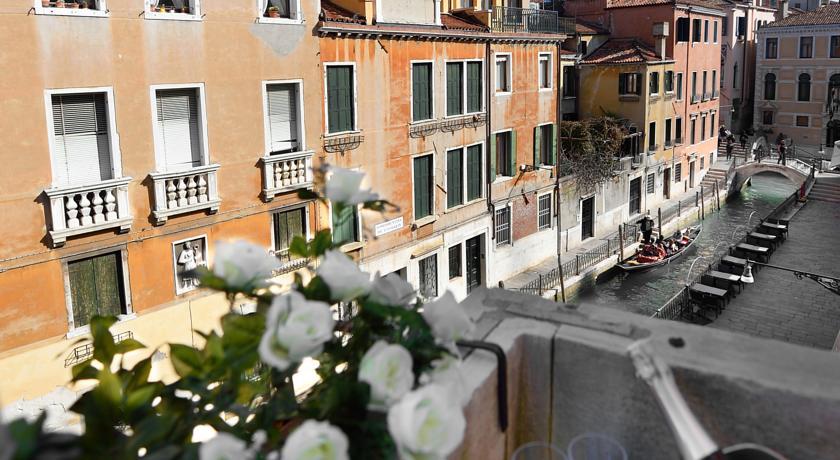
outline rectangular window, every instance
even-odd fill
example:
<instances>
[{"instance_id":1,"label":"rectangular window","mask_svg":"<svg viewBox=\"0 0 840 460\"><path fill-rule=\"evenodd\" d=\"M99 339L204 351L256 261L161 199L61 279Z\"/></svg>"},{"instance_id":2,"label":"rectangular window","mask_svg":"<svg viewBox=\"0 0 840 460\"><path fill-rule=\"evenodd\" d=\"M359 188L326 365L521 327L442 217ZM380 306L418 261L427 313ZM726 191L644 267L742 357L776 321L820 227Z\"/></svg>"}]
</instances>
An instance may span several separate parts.
<instances>
[{"instance_id":1,"label":"rectangular window","mask_svg":"<svg viewBox=\"0 0 840 460\"><path fill-rule=\"evenodd\" d=\"M721 33L722 37L726 37L728 33L728 17L724 17L722 18L721 27Z\"/></svg>"},{"instance_id":2,"label":"rectangular window","mask_svg":"<svg viewBox=\"0 0 840 460\"><path fill-rule=\"evenodd\" d=\"M778 38L767 38L765 42L765 59L774 59L778 58Z\"/></svg>"},{"instance_id":3,"label":"rectangular window","mask_svg":"<svg viewBox=\"0 0 840 460\"><path fill-rule=\"evenodd\" d=\"M706 130L706 115L703 115L700 119L700 140L701 142L705 140Z\"/></svg>"},{"instance_id":4,"label":"rectangular window","mask_svg":"<svg viewBox=\"0 0 840 460\"><path fill-rule=\"evenodd\" d=\"M736 36L739 38L744 38L746 34L746 18L742 16L737 18L737 25Z\"/></svg>"},{"instance_id":5,"label":"rectangular window","mask_svg":"<svg viewBox=\"0 0 840 460\"><path fill-rule=\"evenodd\" d=\"M202 12L200 6L200 0L145 0L146 8L144 18L149 19L202 19ZM65 3L70 3L70 0L65 0Z\"/></svg>"},{"instance_id":6,"label":"rectangular window","mask_svg":"<svg viewBox=\"0 0 840 460\"><path fill-rule=\"evenodd\" d=\"M665 141L664 141L666 148L671 146L672 144L672 135L671 131L672 127L672 120L670 119L666 119L665 122L665 129L664 131Z\"/></svg>"},{"instance_id":7,"label":"rectangular window","mask_svg":"<svg viewBox=\"0 0 840 460\"><path fill-rule=\"evenodd\" d=\"M675 134L675 143L678 144L682 144L683 140L682 121L683 121L681 117L677 117L675 120L675 126L674 130Z\"/></svg>"},{"instance_id":8,"label":"rectangular window","mask_svg":"<svg viewBox=\"0 0 840 460\"><path fill-rule=\"evenodd\" d=\"M801 116L796 116L796 126L799 127L808 127L809 125L809 117L807 116L803 116L799 115Z\"/></svg>"},{"instance_id":9,"label":"rectangular window","mask_svg":"<svg viewBox=\"0 0 840 460\"><path fill-rule=\"evenodd\" d=\"M713 97L717 97L717 72L716 70L712 70L711 78L711 87L710 87L712 94Z\"/></svg>"},{"instance_id":10,"label":"rectangular window","mask_svg":"<svg viewBox=\"0 0 840 460\"><path fill-rule=\"evenodd\" d=\"M452 116L464 114L463 99L464 101L463 89L464 85L463 72L463 63L446 63L446 98L447 116Z\"/></svg>"},{"instance_id":11,"label":"rectangular window","mask_svg":"<svg viewBox=\"0 0 840 460\"><path fill-rule=\"evenodd\" d=\"M680 182L681 180L682 163L677 163L675 166L675 171L674 178L675 182Z\"/></svg>"},{"instance_id":12,"label":"rectangular window","mask_svg":"<svg viewBox=\"0 0 840 460\"><path fill-rule=\"evenodd\" d=\"M718 43L718 23L719 22L715 21L713 23L713 43Z\"/></svg>"},{"instance_id":13,"label":"rectangular window","mask_svg":"<svg viewBox=\"0 0 840 460\"><path fill-rule=\"evenodd\" d=\"M649 82L649 93L651 96L659 94L659 72L653 72L649 74L650 81Z\"/></svg>"},{"instance_id":14,"label":"rectangular window","mask_svg":"<svg viewBox=\"0 0 840 460\"><path fill-rule=\"evenodd\" d=\"M451 208L460 205L464 203L463 194L463 149L460 148L447 151L447 168L446 172L447 184L446 192L447 200L447 208Z\"/></svg>"},{"instance_id":15,"label":"rectangular window","mask_svg":"<svg viewBox=\"0 0 840 460\"><path fill-rule=\"evenodd\" d=\"M462 271L461 244L459 244L449 248L448 251L449 273L449 280L462 276Z\"/></svg>"},{"instance_id":16,"label":"rectangular window","mask_svg":"<svg viewBox=\"0 0 840 460\"><path fill-rule=\"evenodd\" d=\"M648 143L648 152L651 153L657 151L656 138L656 122L649 122Z\"/></svg>"},{"instance_id":17,"label":"rectangular window","mask_svg":"<svg viewBox=\"0 0 840 460\"><path fill-rule=\"evenodd\" d=\"M274 248L274 253L282 262L289 262L292 258L289 249L294 238L298 236L305 237L306 233L306 215L305 208L298 208L292 210L276 212L272 216Z\"/></svg>"},{"instance_id":18,"label":"rectangular window","mask_svg":"<svg viewBox=\"0 0 840 460\"><path fill-rule=\"evenodd\" d=\"M703 40L705 43L709 43L709 20L704 20Z\"/></svg>"},{"instance_id":19,"label":"rectangular window","mask_svg":"<svg viewBox=\"0 0 840 460\"><path fill-rule=\"evenodd\" d=\"M716 124L715 123L715 119L716 115L713 111L710 116L711 116L709 132L709 137L714 137Z\"/></svg>"},{"instance_id":20,"label":"rectangular window","mask_svg":"<svg viewBox=\"0 0 840 460\"><path fill-rule=\"evenodd\" d=\"M551 228L552 199L552 194L546 194L538 197L538 230L543 230Z\"/></svg>"},{"instance_id":21,"label":"rectangular window","mask_svg":"<svg viewBox=\"0 0 840 460\"><path fill-rule=\"evenodd\" d=\"M535 160L535 165L554 165L554 156L556 148L555 133L555 125L551 124L539 126L535 130L535 142L534 147L539 156Z\"/></svg>"},{"instance_id":22,"label":"rectangular window","mask_svg":"<svg viewBox=\"0 0 840 460\"><path fill-rule=\"evenodd\" d=\"M345 206L340 211L335 208L332 209L333 229L333 242L336 244L344 244L354 242L361 242L358 218L358 209L354 206Z\"/></svg>"},{"instance_id":23,"label":"rectangular window","mask_svg":"<svg viewBox=\"0 0 840 460\"><path fill-rule=\"evenodd\" d=\"M548 89L552 88L552 75L551 54L544 54L540 53L538 62L539 72L539 85L540 89Z\"/></svg>"},{"instance_id":24,"label":"rectangular window","mask_svg":"<svg viewBox=\"0 0 840 460\"><path fill-rule=\"evenodd\" d=\"M840 35L834 35L830 37L830 41L829 58L840 58Z\"/></svg>"},{"instance_id":25,"label":"rectangular window","mask_svg":"<svg viewBox=\"0 0 840 460\"><path fill-rule=\"evenodd\" d=\"M413 171L414 193L414 219L418 220L431 215L433 211L433 154L415 157L413 161L414 166Z\"/></svg>"},{"instance_id":26,"label":"rectangular window","mask_svg":"<svg viewBox=\"0 0 840 460\"><path fill-rule=\"evenodd\" d=\"M688 42L690 35L690 23L688 18L678 18L677 21L676 33L677 37L677 42Z\"/></svg>"},{"instance_id":27,"label":"rectangular window","mask_svg":"<svg viewBox=\"0 0 840 460\"><path fill-rule=\"evenodd\" d=\"M708 98L707 85L707 71L702 71L702 96L704 100Z\"/></svg>"},{"instance_id":28,"label":"rectangular window","mask_svg":"<svg viewBox=\"0 0 840 460\"><path fill-rule=\"evenodd\" d=\"M699 99L697 91L697 72L692 72L691 92L692 96L692 103L696 102Z\"/></svg>"},{"instance_id":29,"label":"rectangular window","mask_svg":"<svg viewBox=\"0 0 840 460\"><path fill-rule=\"evenodd\" d=\"M198 88L186 88L182 89L174 89L156 90L156 124L155 139L157 148L165 160L165 170L172 171L187 169L201 165L202 161L201 138L199 112L200 114Z\"/></svg>"},{"instance_id":30,"label":"rectangular window","mask_svg":"<svg viewBox=\"0 0 840 460\"><path fill-rule=\"evenodd\" d=\"M96 183L114 178L110 140L109 119L106 93L83 93L81 94L55 94L51 96L54 148L53 152L54 172L54 185L66 186Z\"/></svg>"},{"instance_id":31,"label":"rectangular window","mask_svg":"<svg viewBox=\"0 0 840 460\"><path fill-rule=\"evenodd\" d=\"M481 144L467 147L467 157L466 161L467 165L466 177L467 189L467 200L472 201L482 197L483 179L482 181L483 173L482 163L483 149Z\"/></svg>"},{"instance_id":32,"label":"rectangular window","mask_svg":"<svg viewBox=\"0 0 840 460\"><path fill-rule=\"evenodd\" d=\"M281 84L266 84L266 106L268 114L269 142L269 153L272 154L293 152L301 150L301 134L298 120L300 119L299 108L299 84L293 83L285 83Z\"/></svg>"},{"instance_id":33,"label":"rectangular window","mask_svg":"<svg viewBox=\"0 0 840 460\"><path fill-rule=\"evenodd\" d=\"M702 19L694 19L692 22L692 43L701 42L702 40Z\"/></svg>"},{"instance_id":34,"label":"rectangular window","mask_svg":"<svg viewBox=\"0 0 840 460\"><path fill-rule=\"evenodd\" d=\"M347 65L329 65L326 70L327 76L327 101L328 133L337 133L351 131L355 130L355 112L354 103L355 95L354 70L353 66Z\"/></svg>"},{"instance_id":35,"label":"rectangular window","mask_svg":"<svg viewBox=\"0 0 840 460\"><path fill-rule=\"evenodd\" d=\"M621 73L619 76L619 95L641 95L641 74L635 73Z\"/></svg>"},{"instance_id":36,"label":"rectangular window","mask_svg":"<svg viewBox=\"0 0 840 460\"><path fill-rule=\"evenodd\" d=\"M700 156L700 164L699 169L702 170L705 168L705 156Z\"/></svg>"},{"instance_id":37,"label":"rectangular window","mask_svg":"<svg viewBox=\"0 0 840 460\"><path fill-rule=\"evenodd\" d=\"M646 184L646 193L649 194L653 194L655 190L655 173L651 173L647 175Z\"/></svg>"},{"instance_id":38,"label":"rectangular window","mask_svg":"<svg viewBox=\"0 0 840 460\"><path fill-rule=\"evenodd\" d=\"M666 93L674 93L674 71L664 71L664 89Z\"/></svg>"},{"instance_id":39,"label":"rectangular window","mask_svg":"<svg viewBox=\"0 0 840 460\"><path fill-rule=\"evenodd\" d=\"M677 73L676 78L676 99L678 100L682 100L683 98L683 73Z\"/></svg>"},{"instance_id":40,"label":"rectangular window","mask_svg":"<svg viewBox=\"0 0 840 460\"><path fill-rule=\"evenodd\" d=\"M772 125L774 122L774 112L770 110L765 110L767 111L763 111L762 118L762 120L763 124L768 125Z\"/></svg>"},{"instance_id":41,"label":"rectangular window","mask_svg":"<svg viewBox=\"0 0 840 460\"><path fill-rule=\"evenodd\" d=\"M516 168L515 163L515 150L513 140L514 136L512 130L507 132L497 133L494 138L495 142L495 163L497 175L511 177L513 176Z\"/></svg>"},{"instance_id":42,"label":"rectangular window","mask_svg":"<svg viewBox=\"0 0 840 460\"><path fill-rule=\"evenodd\" d=\"M563 97L576 97L576 69L572 66L564 66L563 69Z\"/></svg>"},{"instance_id":43,"label":"rectangular window","mask_svg":"<svg viewBox=\"0 0 840 460\"><path fill-rule=\"evenodd\" d=\"M690 129L690 144L695 144L696 142L696 118L692 118L691 120Z\"/></svg>"},{"instance_id":44,"label":"rectangular window","mask_svg":"<svg viewBox=\"0 0 840 460\"><path fill-rule=\"evenodd\" d=\"M495 210L495 231L496 247L511 243L511 216L510 207L505 206Z\"/></svg>"},{"instance_id":45,"label":"rectangular window","mask_svg":"<svg viewBox=\"0 0 840 460\"><path fill-rule=\"evenodd\" d=\"M466 92L467 102L467 113L477 113L482 111L483 107L483 79L482 62L466 62L467 74L467 88Z\"/></svg>"},{"instance_id":46,"label":"rectangular window","mask_svg":"<svg viewBox=\"0 0 840 460\"><path fill-rule=\"evenodd\" d=\"M418 264L419 272L419 294L423 297L428 299L437 297L437 256L436 254L420 260Z\"/></svg>"},{"instance_id":47,"label":"rectangular window","mask_svg":"<svg viewBox=\"0 0 840 460\"><path fill-rule=\"evenodd\" d=\"M496 69L496 82L495 84L496 92L511 92L510 77L510 55L497 55L495 59Z\"/></svg>"},{"instance_id":48,"label":"rectangular window","mask_svg":"<svg viewBox=\"0 0 840 460\"><path fill-rule=\"evenodd\" d=\"M799 58L813 58L813 37L800 37L799 48Z\"/></svg>"},{"instance_id":49,"label":"rectangular window","mask_svg":"<svg viewBox=\"0 0 840 460\"><path fill-rule=\"evenodd\" d=\"M262 0L261 2L262 18L270 18L295 19L299 19L299 10L299 0Z\"/></svg>"},{"instance_id":50,"label":"rectangular window","mask_svg":"<svg viewBox=\"0 0 840 460\"><path fill-rule=\"evenodd\" d=\"M78 328L89 324L91 318L96 315L107 316L114 316L128 314L126 300L121 251L73 261L67 263L70 292L70 300L73 316L73 327Z\"/></svg>"},{"instance_id":51,"label":"rectangular window","mask_svg":"<svg viewBox=\"0 0 840 460\"><path fill-rule=\"evenodd\" d=\"M412 65L412 121L419 121L428 120L433 118L433 88L432 71L433 67L432 63L416 63Z\"/></svg>"}]
</instances>

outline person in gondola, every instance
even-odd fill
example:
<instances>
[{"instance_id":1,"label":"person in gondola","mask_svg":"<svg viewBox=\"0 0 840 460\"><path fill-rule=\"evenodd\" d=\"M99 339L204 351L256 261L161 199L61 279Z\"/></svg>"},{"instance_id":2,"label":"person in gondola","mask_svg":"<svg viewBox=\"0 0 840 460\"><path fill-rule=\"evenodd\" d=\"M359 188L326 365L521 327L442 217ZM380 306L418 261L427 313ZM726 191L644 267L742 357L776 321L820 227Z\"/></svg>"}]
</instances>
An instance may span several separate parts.
<instances>
[{"instance_id":1,"label":"person in gondola","mask_svg":"<svg viewBox=\"0 0 840 460\"><path fill-rule=\"evenodd\" d=\"M648 244L654 243L651 239L653 229L653 225L654 221L651 217L646 215L638 222L640 230L642 233L644 242Z\"/></svg>"}]
</instances>

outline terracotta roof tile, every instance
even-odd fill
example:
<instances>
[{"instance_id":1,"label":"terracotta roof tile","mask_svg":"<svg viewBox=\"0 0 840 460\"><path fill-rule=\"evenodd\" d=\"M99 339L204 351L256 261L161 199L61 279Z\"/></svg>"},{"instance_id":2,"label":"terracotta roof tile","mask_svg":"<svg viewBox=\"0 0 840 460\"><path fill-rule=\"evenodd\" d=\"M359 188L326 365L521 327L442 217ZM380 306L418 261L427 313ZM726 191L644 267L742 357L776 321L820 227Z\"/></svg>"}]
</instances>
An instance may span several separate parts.
<instances>
[{"instance_id":1,"label":"terracotta roof tile","mask_svg":"<svg viewBox=\"0 0 840 460\"><path fill-rule=\"evenodd\" d=\"M607 0L606 8L617 8L632 7L649 6L671 4L682 4L699 6L714 9L723 9L724 2L721 0Z\"/></svg>"},{"instance_id":2,"label":"terracotta roof tile","mask_svg":"<svg viewBox=\"0 0 840 460\"><path fill-rule=\"evenodd\" d=\"M485 25L476 19L466 15L460 15L456 12L455 14L441 14L441 21L444 29L453 30L461 30L486 32L488 29Z\"/></svg>"},{"instance_id":3,"label":"terracotta roof tile","mask_svg":"<svg viewBox=\"0 0 840 460\"><path fill-rule=\"evenodd\" d=\"M583 20L579 19L576 19L575 27L578 34L589 35L598 35L609 34L608 30L602 26L596 23Z\"/></svg>"},{"instance_id":4,"label":"terracotta roof tile","mask_svg":"<svg viewBox=\"0 0 840 460\"><path fill-rule=\"evenodd\" d=\"M635 38L613 38L608 40L598 48L581 61L582 64L621 64L651 62L660 60L653 48Z\"/></svg>"},{"instance_id":5,"label":"terracotta roof tile","mask_svg":"<svg viewBox=\"0 0 840 460\"><path fill-rule=\"evenodd\" d=\"M817 25L827 25L840 24L840 5L836 4L831 4L819 8L815 10L787 16L787 17L781 20L770 23L763 27L785 27L794 26Z\"/></svg>"},{"instance_id":6,"label":"terracotta roof tile","mask_svg":"<svg viewBox=\"0 0 840 460\"><path fill-rule=\"evenodd\" d=\"M365 18L345 9L326 0L321 2L323 20L327 21L358 24L365 24Z\"/></svg>"}]
</instances>

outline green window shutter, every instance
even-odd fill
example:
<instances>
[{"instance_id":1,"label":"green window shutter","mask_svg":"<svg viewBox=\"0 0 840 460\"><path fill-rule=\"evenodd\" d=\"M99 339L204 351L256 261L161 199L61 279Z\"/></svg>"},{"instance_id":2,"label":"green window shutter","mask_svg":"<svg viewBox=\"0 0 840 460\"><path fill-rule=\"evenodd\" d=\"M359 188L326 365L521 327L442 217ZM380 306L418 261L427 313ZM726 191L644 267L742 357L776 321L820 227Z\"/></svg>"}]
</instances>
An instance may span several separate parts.
<instances>
[{"instance_id":1,"label":"green window shutter","mask_svg":"<svg viewBox=\"0 0 840 460\"><path fill-rule=\"evenodd\" d=\"M462 92L463 88L463 67L462 63L449 63L446 65L447 71L447 116L458 115L463 113L463 96Z\"/></svg>"},{"instance_id":2,"label":"green window shutter","mask_svg":"<svg viewBox=\"0 0 840 460\"><path fill-rule=\"evenodd\" d=\"M431 166L432 158L431 154L426 156L418 157L414 159L414 197L415 219L419 219L431 215L432 175Z\"/></svg>"},{"instance_id":3,"label":"green window shutter","mask_svg":"<svg viewBox=\"0 0 840 460\"><path fill-rule=\"evenodd\" d=\"M422 120L426 120L432 118L431 93L431 64L427 63L413 64L413 120L417 121Z\"/></svg>"},{"instance_id":4,"label":"green window shutter","mask_svg":"<svg viewBox=\"0 0 840 460\"><path fill-rule=\"evenodd\" d=\"M96 315L115 316L123 313L124 300L121 290L122 284L120 280L121 266L121 256L119 252L72 262L68 264L74 320L74 326L79 327L89 324L90 318Z\"/></svg>"},{"instance_id":5,"label":"green window shutter","mask_svg":"<svg viewBox=\"0 0 840 460\"><path fill-rule=\"evenodd\" d=\"M541 128L542 127L538 126L534 128L533 147L533 161L532 165L536 167L540 165L541 143Z\"/></svg>"},{"instance_id":6,"label":"green window shutter","mask_svg":"<svg viewBox=\"0 0 840 460\"><path fill-rule=\"evenodd\" d=\"M480 198L482 194L482 171L481 167L482 163L481 159L482 149L482 145L475 145L467 148L467 200L470 201Z\"/></svg>"},{"instance_id":7,"label":"green window shutter","mask_svg":"<svg viewBox=\"0 0 840 460\"><path fill-rule=\"evenodd\" d=\"M510 174L512 177L516 176L517 158L517 140L516 131L512 130L510 133L510 139L509 143L510 151L509 149L510 169Z\"/></svg>"},{"instance_id":8,"label":"green window shutter","mask_svg":"<svg viewBox=\"0 0 840 460\"><path fill-rule=\"evenodd\" d=\"M479 62L469 62L467 65L467 111L471 113L480 112L482 108L482 64Z\"/></svg>"},{"instance_id":9,"label":"green window shutter","mask_svg":"<svg viewBox=\"0 0 840 460\"><path fill-rule=\"evenodd\" d=\"M348 66L332 66L327 68L327 75L328 111L329 123L328 130L332 133L352 130L354 122L353 103L353 84L352 67Z\"/></svg>"},{"instance_id":10,"label":"green window shutter","mask_svg":"<svg viewBox=\"0 0 840 460\"><path fill-rule=\"evenodd\" d=\"M495 180L497 172L496 158L497 152L497 138L498 134L492 134L490 140L490 146L488 158L490 166L490 173L489 181L492 182Z\"/></svg>"},{"instance_id":11,"label":"green window shutter","mask_svg":"<svg viewBox=\"0 0 840 460\"><path fill-rule=\"evenodd\" d=\"M463 204L463 149L458 149L447 152L447 170L446 174L447 180L447 207L449 208Z\"/></svg>"},{"instance_id":12,"label":"green window shutter","mask_svg":"<svg viewBox=\"0 0 840 460\"><path fill-rule=\"evenodd\" d=\"M552 165L557 165L558 135L558 124L552 124L552 142L551 159Z\"/></svg>"},{"instance_id":13,"label":"green window shutter","mask_svg":"<svg viewBox=\"0 0 840 460\"><path fill-rule=\"evenodd\" d=\"M357 211L355 206L346 206L339 211L334 207L332 211L333 221L333 242L336 244L343 244L349 242L360 241L356 226L357 216Z\"/></svg>"}]
</instances>

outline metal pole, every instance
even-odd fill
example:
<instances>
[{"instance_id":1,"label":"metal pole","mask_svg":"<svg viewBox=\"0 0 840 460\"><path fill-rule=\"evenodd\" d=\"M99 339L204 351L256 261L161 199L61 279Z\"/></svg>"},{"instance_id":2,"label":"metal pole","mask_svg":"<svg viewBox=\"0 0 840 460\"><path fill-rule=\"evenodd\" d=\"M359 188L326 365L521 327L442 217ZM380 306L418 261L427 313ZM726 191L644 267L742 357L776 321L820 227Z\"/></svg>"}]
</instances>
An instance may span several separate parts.
<instances>
[{"instance_id":1,"label":"metal pole","mask_svg":"<svg viewBox=\"0 0 840 460\"><path fill-rule=\"evenodd\" d=\"M700 189L701 203L701 220L705 220L705 204L704 191L704 187L701 183Z\"/></svg>"},{"instance_id":2,"label":"metal pole","mask_svg":"<svg viewBox=\"0 0 840 460\"><path fill-rule=\"evenodd\" d=\"M620 261L624 261L624 232L623 225L619 225L619 247Z\"/></svg>"},{"instance_id":3,"label":"metal pole","mask_svg":"<svg viewBox=\"0 0 840 460\"><path fill-rule=\"evenodd\" d=\"M575 258L576 266L576 275L580 276L580 269L579 258L579 254L576 254Z\"/></svg>"},{"instance_id":4,"label":"metal pole","mask_svg":"<svg viewBox=\"0 0 840 460\"><path fill-rule=\"evenodd\" d=\"M660 237L661 239L662 235L662 215L661 208L662 207L658 208L658 220L659 226L658 224Z\"/></svg>"},{"instance_id":5,"label":"metal pole","mask_svg":"<svg viewBox=\"0 0 840 460\"><path fill-rule=\"evenodd\" d=\"M678 217L681 217L681 201L678 201Z\"/></svg>"}]
</instances>

